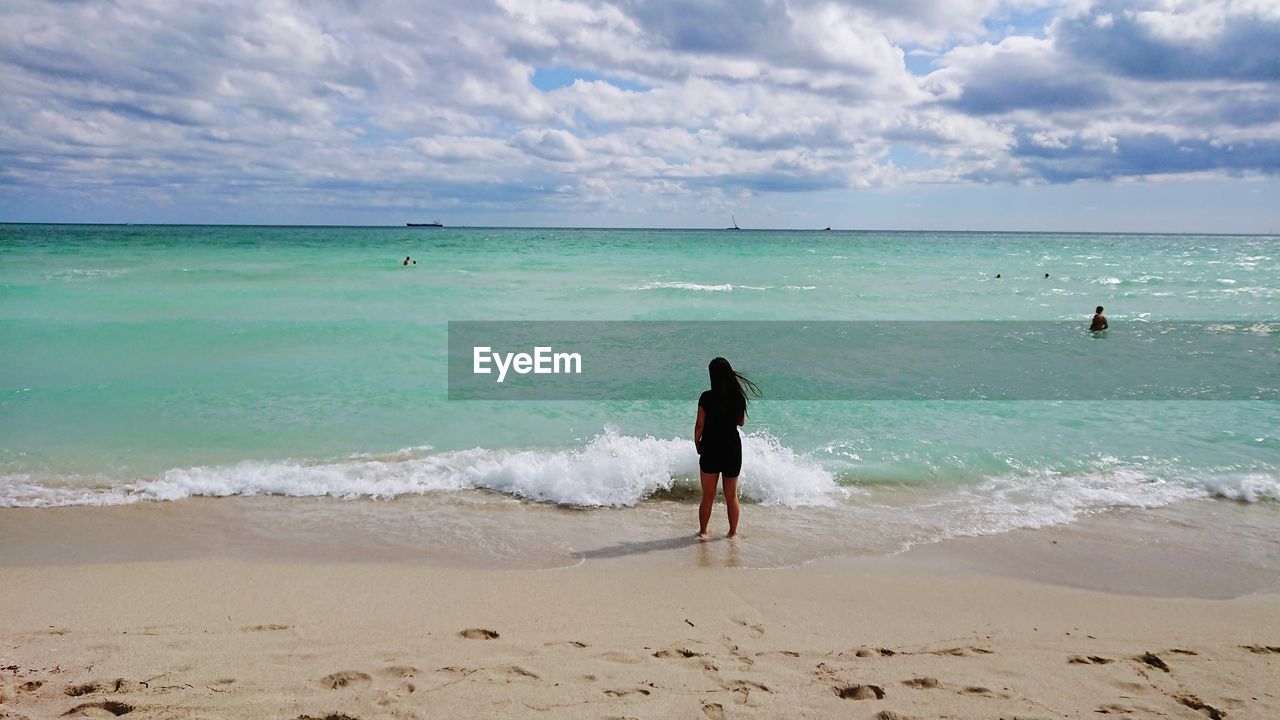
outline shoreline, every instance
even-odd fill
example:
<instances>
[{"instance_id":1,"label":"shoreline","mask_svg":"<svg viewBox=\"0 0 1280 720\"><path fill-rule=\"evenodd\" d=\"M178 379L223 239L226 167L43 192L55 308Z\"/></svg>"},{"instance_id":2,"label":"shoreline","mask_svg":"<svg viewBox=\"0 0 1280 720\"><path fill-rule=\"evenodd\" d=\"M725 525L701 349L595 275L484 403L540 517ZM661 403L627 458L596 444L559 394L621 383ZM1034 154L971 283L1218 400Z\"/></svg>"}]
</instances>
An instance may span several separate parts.
<instances>
[{"instance_id":1,"label":"shoreline","mask_svg":"<svg viewBox=\"0 0 1280 720\"><path fill-rule=\"evenodd\" d=\"M450 570L551 571L578 568L787 570L833 561L878 561L913 570L961 570L987 576L1116 594L1168 598L1228 599L1256 593L1280 593L1280 532L1280 516L1271 505L1197 499L1153 509L1128 508L1083 515L1071 523L925 541L901 547L796 546L811 542L812 533L790 533L789 523L806 518L784 508L746 506L743 537L732 541L722 538L723 501L716 504L710 541L698 542L692 533L696 504L672 502L651 503L631 508L584 510L515 501L474 505L463 495L446 499L408 498L386 501L266 496L192 499L100 507L0 508L0 569L108 564L229 560L272 564L382 564Z\"/></svg>"}]
</instances>

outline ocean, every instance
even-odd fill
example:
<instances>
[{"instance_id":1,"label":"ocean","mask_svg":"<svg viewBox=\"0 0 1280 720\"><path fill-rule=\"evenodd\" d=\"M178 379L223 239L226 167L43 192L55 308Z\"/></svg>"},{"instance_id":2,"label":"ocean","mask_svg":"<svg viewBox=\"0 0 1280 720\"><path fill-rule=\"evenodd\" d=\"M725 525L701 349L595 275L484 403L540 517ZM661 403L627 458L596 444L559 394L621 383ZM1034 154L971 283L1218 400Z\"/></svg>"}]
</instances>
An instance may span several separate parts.
<instances>
[{"instance_id":1,"label":"ocean","mask_svg":"<svg viewBox=\"0 0 1280 720\"><path fill-rule=\"evenodd\" d=\"M275 497L263 528L306 509L414 545L460 541L480 556L515 561L534 550L550 567L607 537L620 547L696 529L697 459L690 441L697 393L684 400L512 401L448 400L447 322L465 320L1073 321L1086 326L1096 305L1104 305L1114 334L1145 323L1193 320L1227 323L1280 339L1280 236L445 228L0 225L0 508L195 502L192 498ZM1269 401L772 400L766 383L744 429L743 532L757 547L747 564L779 565L837 553L887 553L943 539L1073 523L1093 515L1134 511L1193 526L1229 551L1280 558L1280 405ZM705 348L706 359L723 354L749 375L753 357L771 342L766 333L753 345ZM1106 367L1080 368L1082 382L1105 381Z\"/></svg>"}]
</instances>

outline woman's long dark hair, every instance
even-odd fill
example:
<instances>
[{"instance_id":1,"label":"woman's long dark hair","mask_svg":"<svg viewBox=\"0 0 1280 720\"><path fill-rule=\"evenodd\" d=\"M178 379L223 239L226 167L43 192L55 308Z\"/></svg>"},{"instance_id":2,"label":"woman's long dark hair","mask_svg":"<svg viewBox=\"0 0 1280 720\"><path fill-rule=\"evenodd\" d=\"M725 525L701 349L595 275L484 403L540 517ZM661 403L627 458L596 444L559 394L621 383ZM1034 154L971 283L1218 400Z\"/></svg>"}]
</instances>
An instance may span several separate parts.
<instances>
[{"instance_id":1,"label":"woman's long dark hair","mask_svg":"<svg viewBox=\"0 0 1280 720\"><path fill-rule=\"evenodd\" d=\"M749 401L748 392L757 397L761 396L761 392L755 384L742 374L734 370L728 360L722 357L716 357L710 362L708 368L712 393L729 399L745 413Z\"/></svg>"}]
</instances>

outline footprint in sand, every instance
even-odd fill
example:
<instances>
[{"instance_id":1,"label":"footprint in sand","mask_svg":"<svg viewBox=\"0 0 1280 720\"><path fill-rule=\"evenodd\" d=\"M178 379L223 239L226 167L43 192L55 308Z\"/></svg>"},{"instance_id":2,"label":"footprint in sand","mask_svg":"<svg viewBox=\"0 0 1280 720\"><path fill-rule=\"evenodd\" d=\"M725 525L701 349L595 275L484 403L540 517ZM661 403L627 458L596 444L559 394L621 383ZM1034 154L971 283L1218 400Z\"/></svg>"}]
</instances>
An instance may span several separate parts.
<instances>
[{"instance_id":1,"label":"footprint in sand","mask_svg":"<svg viewBox=\"0 0 1280 720\"><path fill-rule=\"evenodd\" d=\"M469 639L486 640L498 639L500 636L498 632L492 630L480 628L468 628L459 633L461 637Z\"/></svg>"},{"instance_id":2,"label":"footprint in sand","mask_svg":"<svg viewBox=\"0 0 1280 720\"><path fill-rule=\"evenodd\" d=\"M686 658L701 657L704 653L700 653L681 647L675 647L656 652L652 655L657 658Z\"/></svg>"},{"instance_id":3,"label":"footprint in sand","mask_svg":"<svg viewBox=\"0 0 1280 720\"><path fill-rule=\"evenodd\" d=\"M342 713L329 713L322 716L301 715L295 720L359 720L359 718Z\"/></svg>"},{"instance_id":4,"label":"footprint in sand","mask_svg":"<svg viewBox=\"0 0 1280 720\"><path fill-rule=\"evenodd\" d=\"M636 688L632 689L606 689L602 693L610 697L619 698L626 697L630 695L637 695L647 696L651 694L649 690L641 688Z\"/></svg>"},{"instance_id":5,"label":"footprint in sand","mask_svg":"<svg viewBox=\"0 0 1280 720\"><path fill-rule=\"evenodd\" d=\"M568 641L550 642L544 643L545 646L566 645L577 648L582 649L589 647L589 644L574 640Z\"/></svg>"},{"instance_id":6,"label":"footprint in sand","mask_svg":"<svg viewBox=\"0 0 1280 720\"><path fill-rule=\"evenodd\" d=\"M725 713L722 705L718 703L707 703L702 706L702 710L705 716L711 720L725 720Z\"/></svg>"},{"instance_id":7,"label":"footprint in sand","mask_svg":"<svg viewBox=\"0 0 1280 720\"><path fill-rule=\"evenodd\" d=\"M940 686L938 679L927 677L919 677L908 680L902 681L902 685L918 689L934 689Z\"/></svg>"},{"instance_id":8,"label":"footprint in sand","mask_svg":"<svg viewBox=\"0 0 1280 720\"><path fill-rule=\"evenodd\" d=\"M505 675L508 682L515 680L536 680L540 678L537 674L522 667L514 665L509 665L493 668L494 674Z\"/></svg>"},{"instance_id":9,"label":"footprint in sand","mask_svg":"<svg viewBox=\"0 0 1280 720\"><path fill-rule=\"evenodd\" d=\"M1093 711L1098 714L1127 714L1134 711L1130 708L1116 704L1106 704L1099 707Z\"/></svg>"},{"instance_id":10,"label":"footprint in sand","mask_svg":"<svg viewBox=\"0 0 1280 720\"><path fill-rule=\"evenodd\" d=\"M823 662L819 662L816 666L813 674L820 678L834 679L837 672L837 670Z\"/></svg>"},{"instance_id":11,"label":"footprint in sand","mask_svg":"<svg viewBox=\"0 0 1280 720\"><path fill-rule=\"evenodd\" d=\"M1138 661L1167 673L1171 670L1161 658L1150 652L1147 652L1142 655L1135 658Z\"/></svg>"},{"instance_id":12,"label":"footprint in sand","mask_svg":"<svg viewBox=\"0 0 1280 720\"><path fill-rule=\"evenodd\" d=\"M739 680L731 683L725 684L722 687L736 696L737 702L744 705L749 704L750 698L753 691L757 691L765 693L772 694L772 691L766 685L744 680Z\"/></svg>"},{"instance_id":13,"label":"footprint in sand","mask_svg":"<svg viewBox=\"0 0 1280 720\"><path fill-rule=\"evenodd\" d=\"M1256 654L1280 654L1280 647L1276 646L1258 645L1242 645L1241 648Z\"/></svg>"},{"instance_id":14,"label":"footprint in sand","mask_svg":"<svg viewBox=\"0 0 1280 720\"><path fill-rule=\"evenodd\" d=\"M873 720L917 720L914 716L905 715L887 710L883 710L873 716Z\"/></svg>"},{"instance_id":15,"label":"footprint in sand","mask_svg":"<svg viewBox=\"0 0 1280 720\"><path fill-rule=\"evenodd\" d=\"M43 686L43 682L38 680L33 680L22 684L17 688L23 692L34 692Z\"/></svg>"},{"instance_id":16,"label":"footprint in sand","mask_svg":"<svg viewBox=\"0 0 1280 720\"><path fill-rule=\"evenodd\" d=\"M105 691L106 688L100 684L95 682L71 685L64 689L64 693L68 696L73 697L78 697Z\"/></svg>"},{"instance_id":17,"label":"footprint in sand","mask_svg":"<svg viewBox=\"0 0 1280 720\"><path fill-rule=\"evenodd\" d=\"M324 677L319 681L322 686L332 689L339 689L358 684L368 683L372 680L371 676L365 673L356 671L341 671Z\"/></svg>"},{"instance_id":18,"label":"footprint in sand","mask_svg":"<svg viewBox=\"0 0 1280 720\"><path fill-rule=\"evenodd\" d=\"M480 670L479 668L469 668L453 666L440 667L435 672L438 674L442 674L449 678L447 681L432 689L438 689L445 686L465 679Z\"/></svg>"},{"instance_id":19,"label":"footprint in sand","mask_svg":"<svg viewBox=\"0 0 1280 720\"><path fill-rule=\"evenodd\" d=\"M624 664L637 664L643 661L640 658L624 652L618 651L610 651L596 655L597 658L615 663Z\"/></svg>"},{"instance_id":20,"label":"footprint in sand","mask_svg":"<svg viewBox=\"0 0 1280 720\"><path fill-rule=\"evenodd\" d=\"M836 695L842 699L855 700L879 700L885 698L885 692L881 687L874 685L847 684L835 686L833 689Z\"/></svg>"},{"instance_id":21,"label":"footprint in sand","mask_svg":"<svg viewBox=\"0 0 1280 720\"><path fill-rule=\"evenodd\" d=\"M1149 692L1152 690L1151 686L1142 683L1120 680L1112 680L1109 684L1120 690L1130 694L1140 694Z\"/></svg>"},{"instance_id":22,"label":"footprint in sand","mask_svg":"<svg viewBox=\"0 0 1280 720\"><path fill-rule=\"evenodd\" d=\"M118 701L107 700L78 705L63 713L61 717L80 716L87 716L91 711L98 710L104 711L114 716L121 716L133 712L134 706Z\"/></svg>"},{"instance_id":23,"label":"footprint in sand","mask_svg":"<svg viewBox=\"0 0 1280 720\"><path fill-rule=\"evenodd\" d=\"M762 636L765 632L765 628L763 624L751 624L741 618L731 617L730 620L736 624L750 630L753 637L758 638Z\"/></svg>"},{"instance_id":24,"label":"footprint in sand","mask_svg":"<svg viewBox=\"0 0 1280 720\"><path fill-rule=\"evenodd\" d=\"M392 681L400 681L396 686L383 691L377 701L378 705L388 705L402 698L406 695L416 692L418 686L410 680L415 678L420 671L415 667L403 665L392 665L378 671L379 675Z\"/></svg>"},{"instance_id":25,"label":"footprint in sand","mask_svg":"<svg viewBox=\"0 0 1280 720\"><path fill-rule=\"evenodd\" d=\"M1008 695L1001 693L996 693L988 688L980 686L970 686L960 689L960 694L981 696L986 697L1008 699Z\"/></svg>"},{"instance_id":26,"label":"footprint in sand","mask_svg":"<svg viewBox=\"0 0 1280 720\"><path fill-rule=\"evenodd\" d=\"M739 645L735 644L731 638L727 636L722 636L721 642L721 646L728 651L734 660L738 661L739 665L738 669L744 671L750 670L755 660L746 653Z\"/></svg>"},{"instance_id":27,"label":"footprint in sand","mask_svg":"<svg viewBox=\"0 0 1280 720\"><path fill-rule=\"evenodd\" d=\"M972 655L984 655L993 654L992 650L973 646L967 647L957 647L934 651L931 651L927 654L953 656L962 657Z\"/></svg>"},{"instance_id":28,"label":"footprint in sand","mask_svg":"<svg viewBox=\"0 0 1280 720\"><path fill-rule=\"evenodd\" d=\"M1100 665L1113 663L1114 660L1098 656L1091 655L1086 657L1082 656L1072 656L1068 658L1068 664L1096 664Z\"/></svg>"},{"instance_id":29,"label":"footprint in sand","mask_svg":"<svg viewBox=\"0 0 1280 720\"><path fill-rule=\"evenodd\" d=\"M241 628L243 632L270 632L286 630L290 628L290 625L280 624L262 624L258 625Z\"/></svg>"},{"instance_id":30,"label":"footprint in sand","mask_svg":"<svg viewBox=\"0 0 1280 720\"><path fill-rule=\"evenodd\" d=\"M875 649L861 648L852 654L859 658L867 658L876 656L889 657L895 656L899 652L886 648L879 648ZM841 653L842 656L846 653Z\"/></svg>"},{"instance_id":31,"label":"footprint in sand","mask_svg":"<svg viewBox=\"0 0 1280 720\"><path fill-rule=\"evenodd\" d=\"M1180 704L1203 713L1212 720L1221 720L1225 715L1225 713L1212 706L1205 703L1194 695L1183 695L1175 698Z\"/></svg>"}]
</instances>

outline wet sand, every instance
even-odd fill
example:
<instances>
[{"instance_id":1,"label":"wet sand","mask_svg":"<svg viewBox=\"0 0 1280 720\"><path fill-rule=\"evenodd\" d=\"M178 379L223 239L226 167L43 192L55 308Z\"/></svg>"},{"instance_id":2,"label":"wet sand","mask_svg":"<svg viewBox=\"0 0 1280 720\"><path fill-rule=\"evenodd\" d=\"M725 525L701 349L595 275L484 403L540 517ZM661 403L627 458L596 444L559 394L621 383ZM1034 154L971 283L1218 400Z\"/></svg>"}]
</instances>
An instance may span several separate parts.
<instances>
[{"instance_id":1,"label":"wet sand","mask_svg":"<svg viewBox=\"0 0 1280 720\"><path fill-rule=\"evenodd\" d=\"M899 561L931 567L957 567L1010 577L1118 593L1174 597L1228 598L1254 592L1280 592L1280 513L1273 504L1199 500L1148 510L1129 509L1086 515L1067 525L932 542L924 531L911 532L864 523L839 537L831 528L857 523L839 509L744 506L743 536L735 543L696 544L692 536L697 506L690 502L647 502L632 508L581 510L518 501L493 494L457 493L444 496L406 497L390 501L274 497L193 498L179 502L30 509L0 508L0 567L217 558L286 563L393 563L461 569L546 570L607 562L631 567L781 569L831 558L897 555ZM718 504L711 528L724 532L723 506Z\"/></svg>"}]
</instances>

